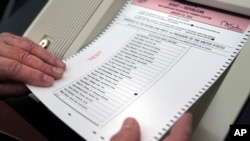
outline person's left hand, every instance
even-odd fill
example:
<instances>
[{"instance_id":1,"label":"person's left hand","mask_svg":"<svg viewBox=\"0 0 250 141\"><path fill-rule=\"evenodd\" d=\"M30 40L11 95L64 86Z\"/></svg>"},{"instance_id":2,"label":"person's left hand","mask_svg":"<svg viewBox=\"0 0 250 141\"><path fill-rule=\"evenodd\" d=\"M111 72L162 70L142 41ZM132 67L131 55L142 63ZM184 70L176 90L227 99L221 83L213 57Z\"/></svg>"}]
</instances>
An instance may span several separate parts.
<instances>
[{"instance_id":1,"label":"person's left hand","mask_svg":"<svg viewBox=\"0 0 250 141\"><path fill-rule=\"evenodd\" d=\"M66 65L55 56L50 53L41 47L30 40L25 38L21 37L8 33L2 33L0 36L0 94L0 98L19 95L28 94L29 90L25 87L25 83L36 86L47 87L52 85L55 79L60 79L65 71Z\"/></svg>"}]
</instances>

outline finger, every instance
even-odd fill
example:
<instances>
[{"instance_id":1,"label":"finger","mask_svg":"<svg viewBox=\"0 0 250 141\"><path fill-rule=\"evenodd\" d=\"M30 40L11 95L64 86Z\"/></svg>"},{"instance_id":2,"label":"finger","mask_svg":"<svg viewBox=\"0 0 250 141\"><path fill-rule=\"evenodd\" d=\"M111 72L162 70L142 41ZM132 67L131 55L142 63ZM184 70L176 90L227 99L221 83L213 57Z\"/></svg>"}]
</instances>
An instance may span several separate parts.
<instances>
[{"instance_id":1,"label":"finger","mask_svg":"<svg viewBox=\"0 0 250 141\"><path fill-rule=\"evenodd\" d=\"M65 69L66 67L65 63L64 63L58 59L59 58L55 56L51 53L47 51L38 45L36 44L32 41L26 38L25 38L8 33L2 33L1 35L0 33L0 38L2 38L1 40L5 43L11 46L17 47L22 49L30 53L31 54L40 58L45 62L50 64L51 65Z\"/></svg>"},{"instance_id":2,"label":"finger","mask_svg":"<svg viewBox=\"0 0 250 141\"><path fill-rule=\"evenodd\" d=\"M131 118L127 118L124 122L119 132L112 137L111 140L112 141L140 141L140 128L138 123L135 119Z\"/></svg>"},{"instance_id":3,"label":"finger","mask_svg":"<svg viewBox=\"0 0 250 141\"><path fill-rule=\"evenodd\" d=\"M55 78L56 79L58 79L62 77L64 70L63 68L58 68L54 66L48 64L43 61L39 58L33 55L32 55L25 51L21 49L12 46L6 45L2 45L0 42L0 46L3 46L1 47L0 48L0 56L2 56L8 58L13 59L22 63L35 69L37 69Z\"/></svg>"},{"instance_id":4,"label":"finger","mask_svg":"<svg viewBox=\"0 0 250 141\"><path fill-rule=\"evenodd\" d=\"M14 80L16 81L25 83L36 86L42 86L44 87L53 85L54 79L54 78L38 70L25 65L20 63L20 62L6 58L2 57L0 57L0 65L1 63L0 70L0 80L4 81L9 80Z\"/></svg>"},{"instance_id":5,"label":"finger","mask_svg":"<svg viewBox=\"0 0 250 141\"><path fill-rule=\"evenodd\" d=\"M169 136L162 141L189 141L191 140L192 130L192 115L189 113L184 114L181 118L180 116L180 118L174 125L171 130Z\"/></svg>"},{"instance_id":6,"label":"finger","mask_svg":"<svg viewBox=\"0 0 250 141\"><path fill-rule=\"evenodd\" d=\"M0 99L2 99L8 97L17 96L26 95L30 93L29 89L26 87L25 86L23 83L15 82L0 82L0 88L1 92Z\"/></svg>"}]
</instances>

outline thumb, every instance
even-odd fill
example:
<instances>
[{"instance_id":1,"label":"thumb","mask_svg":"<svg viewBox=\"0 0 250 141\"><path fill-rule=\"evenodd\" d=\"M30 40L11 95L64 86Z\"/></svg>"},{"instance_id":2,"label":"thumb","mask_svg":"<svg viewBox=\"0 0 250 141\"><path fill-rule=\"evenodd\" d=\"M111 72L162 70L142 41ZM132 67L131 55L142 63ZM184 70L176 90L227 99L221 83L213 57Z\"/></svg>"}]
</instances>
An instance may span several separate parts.
<instances>
[{"instance_id":1,"label":"thumb","mask_svg":"<svg viewBox=\"0 0 250 141\"><path fill-rule=\"evenodd\" d=\"M111 141L140 141L140 128L138 122L133 118L127 118L123 123L123 124L119 132L114 135L111 139Z\"/></svg>"}]
</instances>

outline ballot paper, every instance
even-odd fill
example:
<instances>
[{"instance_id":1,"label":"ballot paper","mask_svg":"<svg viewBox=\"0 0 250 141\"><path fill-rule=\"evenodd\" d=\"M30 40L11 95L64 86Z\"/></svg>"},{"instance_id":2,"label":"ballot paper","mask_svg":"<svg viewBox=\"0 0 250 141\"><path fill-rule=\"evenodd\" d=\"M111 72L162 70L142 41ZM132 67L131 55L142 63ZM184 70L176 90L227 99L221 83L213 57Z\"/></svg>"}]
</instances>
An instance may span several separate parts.
<instances>
[{"instance_id":1,"label":"ballot paper","mask_svg":"<svg viewBox=\"0 0 250 141\"><path fill-rule=\"evenodd\" d=\"M138 120L141 130L141 141L151 141L160 140L169 130L176 121L197 101L198 101L230 65L242 48L250 33L249 19L242 18L179 2L170 0L133 0L127 2L109 26L91 43L87 47L66 60L67 68L65 73L62 79L56 81L53 86L46 88L28 86L38 99L59 118L81 136L87 140L94 141L108 141L120 128L124 120L128 117L133 117Z\"/></svg>"}]
</instances>

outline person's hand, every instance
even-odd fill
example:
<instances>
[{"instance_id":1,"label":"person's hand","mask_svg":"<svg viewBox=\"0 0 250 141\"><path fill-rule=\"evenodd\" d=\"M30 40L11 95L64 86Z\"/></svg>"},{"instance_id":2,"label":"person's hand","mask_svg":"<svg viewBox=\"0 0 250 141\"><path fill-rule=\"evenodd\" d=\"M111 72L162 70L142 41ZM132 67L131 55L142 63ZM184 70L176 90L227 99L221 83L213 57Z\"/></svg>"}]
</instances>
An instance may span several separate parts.
<instances>
[{"instance_id":1,"label":"person's hand","mask_svg":"<svg viewBox=\"0 0 250 141\"><path fill-rule=\"evenodd\" d=\"M162 141L190 141L192 136L192 115L189 113L184 114L181 118L180 116L180 118L175 124L170 131L170 134Z\"/></svg>"},{"instance_id":2,"label":"person's hand","mask_svg":"<svg viewBox=\"0 0 250 141\"><path fill-rule=\"evenodd\" d=\"M36 86L47 87L53 85L54 80L61 78L66 67L65 64L56 57L41 47L30 40L25 38L21 37L8 33L2 33L0 36L0 97L3 97L19 95L28 94L28 90L25 86L25 84L28 84Z\"/></svg>"},{"instance_id":3,"label":"person's hand","mask_svg":"<svg viewBox=\"0 0 250 141\"><path fill-rule=\"evenodd\" d=\"M140 141L140 128L138 122L133 118L127 118L123 123L123 124L119 132L114 135L111 139L111 141Z\"/></svg>"},{"instance_id":4,"label":"person's hand","mask_svg":"<svg viewBox=\"0 0 250 141\"><path fill-rule=\"evenodd\" d=\"M190 113L186 113L178 120L172 128L169 135L164 138L163 141L189 141L191 140L192 132L192 116ZM138 123L135 119L131 118L127 118L124 122L119 132L112 137L111 140L112 141L140 141L140 128Z\"/></svg>"}]
</instances>

